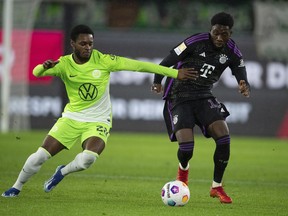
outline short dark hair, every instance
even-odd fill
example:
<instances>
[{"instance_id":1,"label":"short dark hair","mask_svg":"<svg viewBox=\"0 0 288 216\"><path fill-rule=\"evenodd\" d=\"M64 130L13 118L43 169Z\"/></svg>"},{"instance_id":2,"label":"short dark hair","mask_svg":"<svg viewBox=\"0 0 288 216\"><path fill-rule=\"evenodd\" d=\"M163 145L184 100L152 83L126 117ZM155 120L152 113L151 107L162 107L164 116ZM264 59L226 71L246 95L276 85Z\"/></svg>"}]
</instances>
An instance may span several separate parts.
<instances>
[{"instance_id":1,"label":"short dark hair","mask_svg":"<svg viewBox=\"0 0 288 216\"><path fill-rule=\"evenodd\" d=\"M70 37L70 39L74 41L76 41L76 40L80 33L81 34L92 34L94 38L94 33L92 29L89 27L85 25L81 24L76 26L71 30Z\"/></svg>"},{"instance_id":2,"label":"short dark hair","mask_svg":"<svg viewBox=\"0 0 288 216\"><path fill-rule=\"evenodd\" d=\"M215 14L211 19L211 24L212 26L217 24L225 26L229 26L230 30L232 28L234 24L234 20L232 16L232 15L229 14L224 12L222 12Z\"/></svg>"}]
</instances>

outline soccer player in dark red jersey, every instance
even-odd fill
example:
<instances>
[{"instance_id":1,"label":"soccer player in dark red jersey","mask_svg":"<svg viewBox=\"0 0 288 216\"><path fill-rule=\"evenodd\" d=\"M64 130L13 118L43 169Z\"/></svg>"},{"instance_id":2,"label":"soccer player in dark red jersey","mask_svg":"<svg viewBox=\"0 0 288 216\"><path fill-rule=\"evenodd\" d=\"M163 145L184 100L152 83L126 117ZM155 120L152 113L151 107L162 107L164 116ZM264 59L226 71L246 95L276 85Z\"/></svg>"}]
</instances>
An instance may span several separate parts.
<instances>
[{"instance_id":1,"label":"soccer player in dark red jersey","mask_svg":"<svg viewBox=\"0 0 288 216\"><path fill-rule=\"evenodd\" d=\"M215 141L216 145L214 156L214 170L212 186L210 192L210 197L218 197L221 203L232 203L232 199L224 192L222 185L222 179L230 157L230 136L228 127L225 120L229 113L224 105L217 100L211 91L213 84L217 82L224 70L229 66L239 85L239 92L247 98L250 94L250 87L247 79L246 70L242 55L236 44L231 38L234 20L231 15L224 12L220 12L212 17L211 22L211 28L210 32L194 34L178 44L160 64L169 67L173 66L176 68L194 68L198 73L199 77L195 80L178 80L171 78L167 78L165 83L163 99L165 100L165 104L163 113L168 133L171 141L178 141L179 146L177 154L179 165L177 179L182 181L188 184L189 162L193 155L194 143L194 136L193 129L196 125L200 127L204 135L208 138L212 137ZM157 93L161 93L163 88L161 84L163 76L155 74L152 90Z\"/></svg>"}]
</instances>

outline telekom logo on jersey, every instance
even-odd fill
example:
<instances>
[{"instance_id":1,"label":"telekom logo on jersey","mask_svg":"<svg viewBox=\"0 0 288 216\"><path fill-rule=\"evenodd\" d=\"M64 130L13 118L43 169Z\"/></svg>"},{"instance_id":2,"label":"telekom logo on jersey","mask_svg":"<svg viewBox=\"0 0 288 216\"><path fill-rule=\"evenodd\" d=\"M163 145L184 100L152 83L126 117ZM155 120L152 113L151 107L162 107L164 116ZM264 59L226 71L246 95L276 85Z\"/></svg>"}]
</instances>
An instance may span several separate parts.
<instances>
[{"instance_id":1,"label":"telekom logo on jersey","mask_svg":"<svg viewBox=\"0 0 288 216\"><path fill-rule=\"evenodd\" d=\"M215 68L215 66L211 65L205 63L200 70L202 73L200 76L206 78L207 78L207 75L212 73Z\"/></svg>"}]
</instances>

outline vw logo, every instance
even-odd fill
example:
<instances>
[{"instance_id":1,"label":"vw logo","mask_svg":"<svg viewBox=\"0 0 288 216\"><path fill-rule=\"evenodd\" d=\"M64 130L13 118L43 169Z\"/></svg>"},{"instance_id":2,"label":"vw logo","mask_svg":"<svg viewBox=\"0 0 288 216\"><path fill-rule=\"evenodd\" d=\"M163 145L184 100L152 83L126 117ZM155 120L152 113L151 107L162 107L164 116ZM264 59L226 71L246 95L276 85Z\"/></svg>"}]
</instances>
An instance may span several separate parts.
<instances>
[{"instance_id":1,"label":"vw logo","mask_svg":"<svg viewBox=\"0 0 288 216\"><path fill-rule=\"evenodd\" d=\"M78 93L81 99L85 101L90 101L94 100L97 96L98 94L98 90L96 86L90 83L86 83L82 84L79 88L79 89Z\"/></svg>"}]
</instances>

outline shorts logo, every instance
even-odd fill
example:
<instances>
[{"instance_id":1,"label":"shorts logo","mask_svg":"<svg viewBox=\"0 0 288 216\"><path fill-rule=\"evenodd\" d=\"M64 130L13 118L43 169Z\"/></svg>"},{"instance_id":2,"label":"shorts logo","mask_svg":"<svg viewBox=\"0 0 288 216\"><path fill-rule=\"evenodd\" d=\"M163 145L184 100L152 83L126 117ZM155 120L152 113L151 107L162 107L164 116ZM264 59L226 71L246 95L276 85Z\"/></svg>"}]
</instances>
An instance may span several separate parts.
<instances>
[{"instance_id":1,"label":"shorts logo","mask_svg":"<svg viewBox=\"0 0 288 216\"><path fill-rule=\"evenodd\" d=\"M98 90L96 86L90 83L86 83L82 84L79 88L78 93L81 99L85 101L90 101L94 100L97 96L98 94Z\"/></svg>"},{"instance_id":2,"label":"shorts logo","mask_svg":"<svg viewBox=\"0 0 288 216\"><path fill-rule=\"evenodd\" d=\"M108 129L100 125L99 125L97 126L96 127L96 131L100 132L99 133L99 135L106 137L109 135L109 131L107 130Z\"/></svg>"},{"instance_id":3,"label":"shorts logo","mask_svg":"<svg viewBox=\"0 0 288 216\"><path fill-rule=\"evenodd\" d=\"M178 120L178 115L174 115L173 118L173 123L174 125L177 124Z\"/></svg>"},{"instance_id":4,"label":"shorts logo","mask_svg":"<svg viewBox=\"0 0 288 216\"><path fill-rule=\"evenodd\" d=\"M217 108L221 108L221 104L216 100L214 101L210 99L207 100L210 105L211 110L212 109Z\"/></svg>"}]
</instances>

